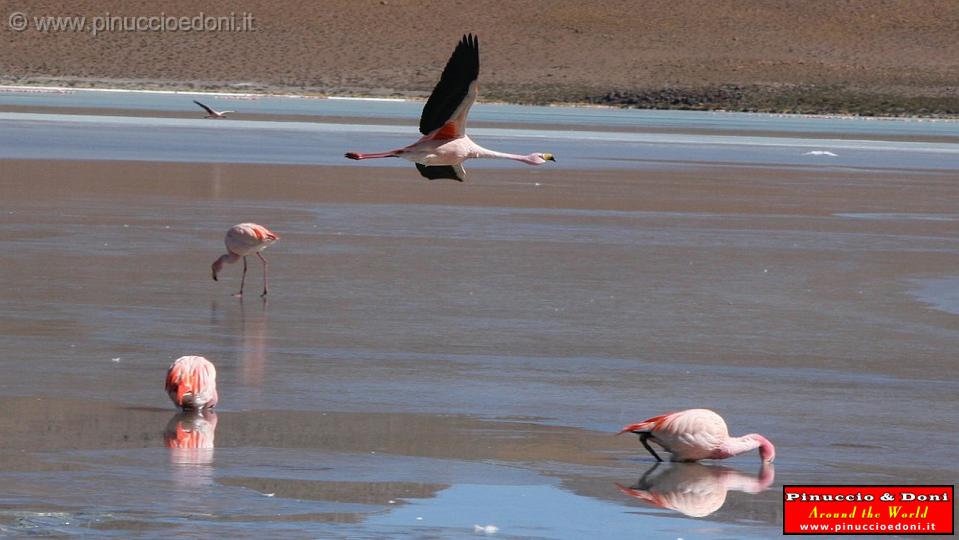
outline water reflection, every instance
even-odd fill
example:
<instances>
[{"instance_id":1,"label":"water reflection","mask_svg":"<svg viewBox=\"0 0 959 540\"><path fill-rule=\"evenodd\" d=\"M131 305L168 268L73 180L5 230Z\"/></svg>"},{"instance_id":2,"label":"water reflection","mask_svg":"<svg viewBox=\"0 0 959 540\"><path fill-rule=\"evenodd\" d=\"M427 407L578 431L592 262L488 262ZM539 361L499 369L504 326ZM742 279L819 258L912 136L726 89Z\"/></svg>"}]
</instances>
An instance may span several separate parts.
<instances>
[{"instance_id":1,"label":"water reflection","mask_svg":"<svg viewBox=\"0 0 959 540\"><path fill-rule=\"evenodd\" d=\"M173 480L179 486L190 488L209 486L213 484L213 464L217 415L210 410L180 412L173 416L168 423L164 432L164 444L170 451L170 461L173 466Z\"/></svg>"},{"instance_id":2,"label":"water reflection","mask_svg":"<svg viewBox=\"0 0 959 540\"><path fill-rule=\"evenodd\" d=\"M244 385L252 387L261 387L263 380L266 363L266 347L268 328L268 305L267 298L263 297L258 308L246 308L244 302L240 300L241 336L242 342L240 347L241 353L241 380Z\"/></svg>"},{"instance_id":3,"label":"water reflection","mask_svg":"<svg viewBox=\"0 0 959 540\"><path fill-rule=\"evenodd\" d=\"M659 507L674 510L691 517L705 517L722 508L729 490L756 494L765 490L774 482L774 466L764 462L756 476L749 475L727 467L714 465L705 465L698 463L677 463L666 465L658 463L644 473L633 486L627 487L616 484L623 493Z\"/></svg>"}]
</instances>

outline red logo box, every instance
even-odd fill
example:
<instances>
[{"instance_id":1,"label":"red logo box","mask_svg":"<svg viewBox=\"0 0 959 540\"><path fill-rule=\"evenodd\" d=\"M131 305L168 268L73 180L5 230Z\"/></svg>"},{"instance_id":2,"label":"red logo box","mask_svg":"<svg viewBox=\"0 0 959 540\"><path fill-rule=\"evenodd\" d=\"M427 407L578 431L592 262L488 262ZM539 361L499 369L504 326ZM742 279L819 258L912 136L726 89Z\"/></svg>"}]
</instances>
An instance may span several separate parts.
<instances>
[{"instance_id":1,"label":"red logo box","mask_svg":"<svg viewBox=\"0 0 959 540\"><path fill-rule=\"evenodd\" d=\"M887 534L902 535L954 535L954 485L882 485L878 486L852 485L783 485L784 520L783 533L789 535L877 535Z\"/></svg>"}]
</instances>

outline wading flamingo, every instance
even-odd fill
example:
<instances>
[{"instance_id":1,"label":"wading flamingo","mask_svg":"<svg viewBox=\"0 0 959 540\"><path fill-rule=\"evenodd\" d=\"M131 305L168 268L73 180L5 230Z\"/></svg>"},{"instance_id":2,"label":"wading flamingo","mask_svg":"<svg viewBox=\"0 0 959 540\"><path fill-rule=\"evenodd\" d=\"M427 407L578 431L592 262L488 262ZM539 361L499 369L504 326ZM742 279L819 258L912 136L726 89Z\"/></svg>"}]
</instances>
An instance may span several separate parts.
<instances>
[{"instance_id":1,"label":"wading flamingo","mask_svg":"<svg viewBox=\"0 0 959 540\"><path fill-rule=\"evenodd\" d=\"M664 466L657 462L633 486L627 487L620 484L616 484L621 492L656 506L677 511L691 517L705 517L719 510L725 502L728 491L739 491L757 495L767 489L774 481L775 476L773 464L763 463L757 476L748 475L727 467L694 463L680 463L668 465L666 469L656 470Z\"/></svg>"},{"instance_id":2,"label":"wading flamingo","mask_svg":"<svg viewBox=\"0 0 959 540\"><path fill-rule=\"evenodd\" d=\"M538 165L555 160L551 153L534 153L526 155L509 154L486 149L473 142L466 134L468 112L477 95L477 79L479 71L479 51L477 38L470 34L463 37L450 58L437 84L423 109L420 121L420 132L424 135L417 142L406 147L379 153L346 153L345 157L356 160L379 158L400 157L414 162L421 175L430 180L446 178L461 181L465 180L464 160L472 158L492 158L516 160L531 165Z\"/></svg>"},{"instance_id":3,"label":"wading flamingo","mask_svg":"<svg viewBox=\"0 0 959 540\"><path fill-rule=\"evenodd\" d=\"M256 254L263 264L263 291L261 296L266 296L268 292L268 279L267 272L268 262L259 252L265 249L280 238L263 226L253 223L241 223L230 228L225 237L225 242L227 253L218 258L212 265L212 279L218 282L218 274L225 263L234 263L242 257L243 261L243 271L239 293L234 296L242 296L247 270L247 255Z\"/></svg>"},{"instance_id":4,"label":"wading flamingo","mask_svg":"<svg viewBox=\"0 0 959 540\"><path fill-rule=\"evenodd\" d=\"M654 442L672 454L671 461L696 461L704 459L725 459L758 448L761 461L772 462L775 457L775 448L769 440L758 434L748 434L741 437L730 437L726 423L722 417L709 409L689 409L650 418L642 422L626 426L616 435L628 432L637 434L641 443L658 461L663 461L650 446L648 441Z\"/></svg>"},{"instance_id":5,"label":"wading flamingo","mask_svg":"<svg viewBox=\"0 0 959 540\"><path fill-rule=\"evenodd\" d=\"M204 357L198 356L183 356L174 361L167 372L165 388L170 398L176 406L184 410L197 410L214 407L217 403L218 399L216 388L216 371L214 365Z\"/></svg>"},{"instance_id":6,"label":"wading flamingo","mask_svg":"<svg viewBox=\"0 0 959 540\"><path fill-rule=\"evenodd\" d=\"M215 118L213 119L225 118L227 114L234 113L236 111L229 110L221 111L217 111L206 105L196 100L193 100L194 103L204 109L208 114L205 118Z\"/></svg>"}]
</instances>

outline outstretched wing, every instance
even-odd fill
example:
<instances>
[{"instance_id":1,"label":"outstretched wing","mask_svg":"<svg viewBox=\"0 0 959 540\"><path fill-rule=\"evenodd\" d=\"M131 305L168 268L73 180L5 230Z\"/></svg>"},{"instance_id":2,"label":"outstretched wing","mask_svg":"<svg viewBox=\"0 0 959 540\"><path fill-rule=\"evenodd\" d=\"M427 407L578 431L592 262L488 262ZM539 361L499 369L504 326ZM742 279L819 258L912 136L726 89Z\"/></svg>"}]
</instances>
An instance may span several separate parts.
<instances>
[{"instance_id":1,"label":"outstretched wing","mask_svg":"<svg viewBox=\"0 0 959 540\"><path fill-rule=\"evenodd\" d=\"M444 166L429 166L418 163L414 163L421 175L430 180L439 179L451 179L463 182L465 179L465 170L462 165Z\"/></svg>"},{"instance_id":2,"label":"outstretched wing","mask_svg":"<svg viewBox=\"0 0 959 540\"><path fill-rule=\"evenodd\" d=\"M214 110L202 103L196 100L193 100L193 102L202 108L206 111L211 115L215 115L216 114Z\"/></svg>"},{"instance_id":3,"label":"outstretched wing","mask_svg":"<svg viewBox=\"0 0 959 540\"><path fill-rule=\"evenodd\" d=\"M479 56L478 39L471 33L462 38L450 58L439 81L435 87L422 112L419 131L426 136L452 122L452 126L443 131L445 136L449 130L447 139L465 135L467 113L476 98L477 90L476 82L479 72Z\"/></svg>"}]
</instances>

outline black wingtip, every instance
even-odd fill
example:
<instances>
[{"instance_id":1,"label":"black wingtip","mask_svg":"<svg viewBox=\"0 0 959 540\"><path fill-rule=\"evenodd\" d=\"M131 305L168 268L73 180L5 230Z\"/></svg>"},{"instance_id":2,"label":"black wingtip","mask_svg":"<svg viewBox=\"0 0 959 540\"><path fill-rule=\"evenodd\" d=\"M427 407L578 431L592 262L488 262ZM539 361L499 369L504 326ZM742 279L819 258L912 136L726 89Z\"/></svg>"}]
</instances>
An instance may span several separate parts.
<instances>
[{"instance_id":1,"label":"black wingtip","mask_svg":"<svg viewBox=\"0 0 959 540\"><path fill-rule=\"evenodd\" d=\"M479 56L478 39L473 33L467 33L461 38L448 60L440 78L423 109L420 122L420 132L425 135L443 126L468 94L471 84L478 78L480 61Z\"/></svg>"}]
</instances>

